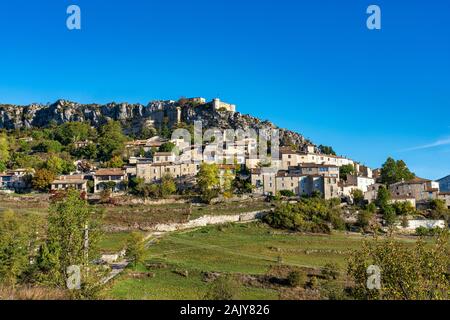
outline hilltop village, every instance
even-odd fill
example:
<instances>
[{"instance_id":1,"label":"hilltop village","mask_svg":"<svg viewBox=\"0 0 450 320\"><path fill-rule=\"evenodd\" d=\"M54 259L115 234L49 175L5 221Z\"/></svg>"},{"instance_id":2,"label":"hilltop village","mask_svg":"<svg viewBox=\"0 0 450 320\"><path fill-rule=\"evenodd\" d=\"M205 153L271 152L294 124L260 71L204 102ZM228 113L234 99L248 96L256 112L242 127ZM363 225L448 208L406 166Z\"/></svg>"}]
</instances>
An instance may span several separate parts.
<instances>
[{"instance_id":1,"label":"hilltop village","mask_svg":"<svg viewBox=\"0 0 450 320\"><path fill-rule=\"evenodd\" d=\"M238 113L234 104L224 102L217 98L208 102L203 97L193 98L183 98L178 101L165 101L153 102L147 106L119 104L83 106L60 100L54 105L0 106L0 114L4 154L1 162L0 193L11 193L47 192L53 194L70 189L80 190L88 199L111 198L126 195L154 198L163 198L172 194L192 195L206 193L207 202L214 198L225 199L235 196L270 197L285 197L290 198L319 196L326 200L337 199L344 203L364 202L369 204L377 201L379 188L388 190L390 203L407 203L415 209L428 209L431 201L441 201L446 208L450 208L449 176L435 181L420 178L409 172L404 163L400 163L409 173L391 181L386 181L390 164L399 165L393 159L389 159L382 169L373 169L355 160L337 155L331 147L315 145L300 135L284 130L281 136L276 158L270 154L272 145L263 156L258 145L260 137L246 137L221 146L213 139L192 145L190 138L172 137L175 129L183 129L195 135L192 122L200 121L206 129L211 126L236 129L245 128L249 121L257 131L265 127L272 129L276 128L273 124L246 117ZM205 176L209 174L210 182L205 182ZM50 121L45 125L43 117ZM139 128L137 135L134 126ZM207 185L200 185L199 180Z\"/></svg>"}]
</instances>

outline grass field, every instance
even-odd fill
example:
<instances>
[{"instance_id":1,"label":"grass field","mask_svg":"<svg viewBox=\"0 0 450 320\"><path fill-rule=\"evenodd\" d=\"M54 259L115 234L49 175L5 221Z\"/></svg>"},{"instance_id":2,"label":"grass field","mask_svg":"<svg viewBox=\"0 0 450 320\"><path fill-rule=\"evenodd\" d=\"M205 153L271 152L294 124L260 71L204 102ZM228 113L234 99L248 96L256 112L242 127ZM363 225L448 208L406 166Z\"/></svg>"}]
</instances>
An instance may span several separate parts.
<instances>
[{"instance_id":1,"label":"grass field","mask_svg":"<svg viewBox=\"0 0 450 320\"><path fill-rule=\"evenodd\" d=\"M330 235L312 235L286 232L272 229L261 223L250 223L207 227L191 231L173 233L162 238L147 250L146 262L167 264L167 269L161 270L150 270L156 274L153 278L134 279L125 273L117 278L107 293L110 298L123 299L199 299L204 295L207 285L202 279L201 273L206 271L226 273L258 275L266 274L270 268L278 264L280 258L284 266L320 268L329 262L335 262L340 266L341 272L345 271L348 257L351 251L359 248L365 237L353 234L337 233ZM279 295L275 289L244 287L240 299L276 299ZM175 270L185 270L189 271L189 277L185 278L173 272ZM146 270L142 264L136 269L142 272ZM406 243L412 244L413 240L405 239Z\"/></svg>"}]
</instances>

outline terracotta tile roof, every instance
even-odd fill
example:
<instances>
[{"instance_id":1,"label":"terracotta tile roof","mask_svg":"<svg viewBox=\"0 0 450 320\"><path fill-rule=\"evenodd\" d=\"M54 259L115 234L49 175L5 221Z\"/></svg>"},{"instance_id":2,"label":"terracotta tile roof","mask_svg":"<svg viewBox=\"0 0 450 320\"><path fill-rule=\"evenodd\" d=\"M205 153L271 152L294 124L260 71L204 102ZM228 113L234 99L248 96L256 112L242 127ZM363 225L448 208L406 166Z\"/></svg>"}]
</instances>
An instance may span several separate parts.
<instances>
[{"instance_id":1,"label":"terracotta tile roof","mask_svg":"<svg viewBox=\"0 0 450 320\"><path fill-rule=\"evenodd\" d=\"M119 168L107 168L105 169L98 169L95 173L96 176L112 176L123 175L125 174L123 170Z\"/></svg>"}]
</instances>

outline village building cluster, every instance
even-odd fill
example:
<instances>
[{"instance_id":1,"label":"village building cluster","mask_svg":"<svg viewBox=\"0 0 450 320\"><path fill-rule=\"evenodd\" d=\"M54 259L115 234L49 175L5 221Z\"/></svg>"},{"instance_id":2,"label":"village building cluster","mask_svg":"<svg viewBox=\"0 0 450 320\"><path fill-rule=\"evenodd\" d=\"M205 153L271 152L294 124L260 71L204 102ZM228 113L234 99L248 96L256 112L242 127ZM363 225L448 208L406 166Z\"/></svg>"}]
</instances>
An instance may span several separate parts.
<instances>
[{"instance_id":1,"label":"village building cluster","mask_svg":"<svg viewBox=\"0 0 450 320\"><path fill-rule=\"evenodd\" d=\"M127 184L132 178L138 178L147 183L158 183L166 175L170 175L176 182L180 190L195 187L196 177L202 162L218 164L221 180L225 174L238 175L243 179L251 182L254 195L275 195L285 191L297 196L319 193L326 199L337 198L351 198L354 190L360 190L364 195L365 201L372 202L376 199L380 184L376 182L380 173L378 169L374 170L351 159L345 157L320 153L314 144L306 144L299 150L289 147L279 147L277 156L259 154L258 138L245 136L231 144L211 141L192 146L190 142L179 137L171 140L156 136L149 139L126 142L124 156L129 161L121 168L93 168L89 171L79 170L70 175L59 176L53 181L50 188L52 192L73 188L85 192L99 193L106 189L116 193L125 192ZM416 206L431 199L443 199L450 208L450 175L437 181L418 178L389 185L389 189L393 202L406 201ZM0 190L7 192L20 191L28 185L27 180L34 172L22 169L8 171L0 174ZM215 110L235 112L237 106L215 99L211 102ZM353 174L347 174L344 178L339 175L341 166L353 166ZM175 148L171 151L158 152L161 146L170 142ZM204 104L206 100L202 98L185 99L194 103ZM177 108L178 119L181 113ZM82 140L82 144L89 143ZM246 170L237 170L242 167Z\"/></svg>"}]
</instances>

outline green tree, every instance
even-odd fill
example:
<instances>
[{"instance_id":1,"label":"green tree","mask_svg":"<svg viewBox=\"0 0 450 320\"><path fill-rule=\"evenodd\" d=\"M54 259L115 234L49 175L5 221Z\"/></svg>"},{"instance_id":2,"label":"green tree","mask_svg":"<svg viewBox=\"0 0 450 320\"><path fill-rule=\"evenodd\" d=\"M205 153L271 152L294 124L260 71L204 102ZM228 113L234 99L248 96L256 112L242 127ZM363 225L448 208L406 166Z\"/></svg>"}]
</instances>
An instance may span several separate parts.
<instances>
[{"instance_id":1,"label":"green tree","mask_svg":"<svg viewBox=\"0 0 450 320\"><path fill-rule=\"evenodd\" d=\"M353 297L359 299L408 300L448 299L450 284L448 274L449 259L448 232L444 230L433 245L428 245L420 239L413 248L391 238L385 241L364 242L362 249L353 252L349 261L347 272L355 284L351 291ZM371 274L368 270L369 265L376 265L381 273L380 290L368 288L367 283Z\"/></svg>"},{"instance_id":2,"label":"green tree","mask_svg":"<svg viewBox=\"0 0 450 320\"><path fill-rule=\"evenodd\" d=\"M213 163L212 164L202 163L200 166L199 172L197 174L197 185L200 191L203 201L208 202L208 203L215 197L219 194L220 190L220 183L219 170L217 164Z\"/></svg>"},{"instance_id":3,"label":"green tree","mask_svg":"<svg viewBox=\"0 0 450 320\"><path fill-rule=\"evenodd\" d=\"M172 152L174 150L175 146L175 144L171 142L165 142L167 143L163 143L159 148L159 152Z\"/></svg>"},{"instance_id":4,"label":"green tree","mask_svg":"<svg viewBox=\"0 0 450 320\"><path fill-rule=\"evenodd\" d=\"M69 190L64 197L52 203L49 210L47 233L47 239L40 251L38 262L38 267L41 273L42 278L47 282L60 286L64 286L68 276L67 269L69 266L76 265L83 269L82 282L84 277L89 277L88 273L90 269L90 261L96 258L98 251L98 242L101 235L99 219L96 212L91 209L85 200L82 199L80 193L75 190Z\"/></svg>"},{"instance_id":5,"label":"green tree","mask_svg":"<svg viewBox=\"0 0 450 320\"><path fill-rule=\"evenodd\" d=\"M10 159L9 149L9 145L7 136L5 133L1 133L0 136L0 163L2 163L5 167L6 165ZM0 171L4 171L2 170L0 170Z\"/></svg>"},{"instance_id":6,"label":"green tree","mask_svg":"<svg viewBox=\"0 0 450 320\"><path fill-rule=\"evenodd\" d=\"M397 220L397 217L395 209L392 205L386 205L388 206L384 206L382 210L383 214L383 218L388 226L390 226L394 225Z\"/></svg>"},{"instance_id":7,"label":"green tree","mask_svg":"<svg viewBox=\"0 0 450 320\"><path fill-rule=\"evenodd\" d=\"M115 121L109 121L108 123L100 127L99 132L98 147L97 147L99 159L102 161L109 161L113 157L122 154L124 149L124 145L126 138L122 131L122 128L119 122Z\"/></svg>"},{"instance_id":8,"label":"green tree","mask_svg":"<svg viewBox=\"0 0 450 320\"><path fill-rule=\"evenodd\" d=\"M306 283L307 279L306 273L296 270L289 272L287 279L287 281L291 287L295 287L302 286Z\"/></svg>"},{"instance_id":9,"label":"green tree","mask_svg":"<svg viewBox=\"0 0 450 320\"><path fill-rule=\"evenodd\" d=\"M37 241L38 220L34 217L26 216L22 216L11 211L6 211L0 214L0 282L10 286L14 286L18 280L30 267L30 260L34 255L34 246Z\"/></svg>"},{"instance_id":10,"label":"green tree","mask_svg":"<svg viewBox=\"0 0 450 320\"><path fill-rule=\"evenodd\" d=\"M115 155L117 156L113 156L106 164L106 167L111 168L121 168L124 166L124 162L121 156Z\"/></svg>"},{"instance_id":11,"label":"green tree","mask_svg":"<svg viewBox=\"0 0 450 320\"><path fill-rule=\"evenodd\" d=\"M341 179L345 180L346 182L348 174L349 175L354 175L355 173L355 167L351 164L346 164L348 165L344 165L339 168L339 172Z\"/></svg>"},{"instance_id":12,"label":"green tree","mask_svg":"<svg viewBox=\"0 0 450 320\"><path fill-rule=\"evenodd\" d=\"M363 229L364 230L365 230L369 227L374 215L373 213L367 210L362 210L358 213L357 220L357 225Z\"/></svg>"},{"instance_id":13,"label":"green tree","mask_svg":"<svg viewBox=\"0 0 450 320\"><path fill-rule=\"evenodd\" d=\"M47 169L38 169L34 174L32 180L32 187L37 190L42 191L48 191L52 182L55 180L56 176L54 172Z\"/></svg>"},{"instance_id":14,"label":"green tree","mask_svg":"<svg viewBox=\"0 0 450 320\"><path fill-rule=\"evenodd\" d=\"M61 152L62 148L62 146L60 142L55 140L45 140L41 142L36 146L35 145L34 150L38 152L49 153L57 153Z\"/></svg>"},{"instance_id":15,"label":"green tree","mask_svg":"<svg viewBox=\"0 0 450 320\"><path fill-rule=\"evenodd\" d=\"M76 170L76 168L74 164L59 157L55 155L52 155L45 163L45 169L46 169L52 172L56 175L64 174L68 174L71 172Z\"/></svg>"},{"instance_id":16,"label":"green tree","mask_svg":"<svg viewBox=\"0 0 450 320\"><path fill-rule=\"evenodd\" d=\"M94 136L95 129L92 129L88 123L84 122L67 122L57 127L54 133L55 139L59 141L62 145L68 145L72 143L80 141L84 141Z\"/></svg>"},{"instance_id":17,"label":"green tree","mask_svg":"<svg viewBox=\"0 0 450 320\"><path fill-rule=\"evenodd\" d=\"M413 179L415 176L408 168L403 160L399 160L397 161L390 157L386 161L382 166L380 176L381 174L381 182L388 185L404 180L407 181Z\"/></svg>"},{"instance_id":18,"label":"green tree","mask_svg":"<svg viewBox=\"0 0 450 320\"><path fill-rule=\"evenodd\" d=\"M362 206L364 203L364 193L359 189L354 189L351 191L351 195L355 204Z\"/></svg>"},{"instance_id":19,"label":"green tree","mask_svg":"<svg viewBox=\"0 0 450 320\"><path fill-rule=\"evenodd\" d=\"M336 155L336 153L331 146L319 145L319 147L318 148L321 153L329 155Z\"/></svg>"},{"instance_id":20,"label":"green tree","mask_svg":"<svg viewBox=\"0 0 450 320\"><path fill-rule=\"evenodd\" d=\"M145 248L144 237L141 233L137 232L132 232L129 237L127 241L126 250L126 256L129 260L133 262L134 266L135 267L136 267L138 263L142 262L145 254Z\"/></svg>"},{"instance_id":21,"label":"green tree","mask_svg":"<svg viewBox=\"0 0 450 320\"><path fill-rule=\"evenodd\" d=\"M238 282L231 276L220 276L212 282L207 290L205 297L206 300L236 300L240 293L240 287Z\"/></svg>"},{"instance_id":22,"label":"green tree","mask_svg":"<svg viewBox=\"0 0 450 320\"><path fill-rule=\"evenodd\" d=\"M444 200L438 199L432 199L429 204L431 211L431 217L434 219L443 219L448 220L450 214L450 210L448 209Z\"/></svg>"},{"instance_id":23,"label":"green tree","mask_svg":"<svg viewBox=\"0 0 450 320\"><path fill-rule=\"evenodd\" d=\"M385 186L380 186L377 193L376 204L381 209L387 206L391 197L390 193Z\"/></svg>"},{"instance_id":24,"label":"green tree","mask_svg":"<svg viewBox=\"0 0 450 320\"><path fill-rule=\"evenodd\" d=\"M166 197L175 193L177 190L176 184L173 178L170 174L167 174L162 177L161 182L160 189L160 193L162 197Z\"/></svg>"}]
</instances>

